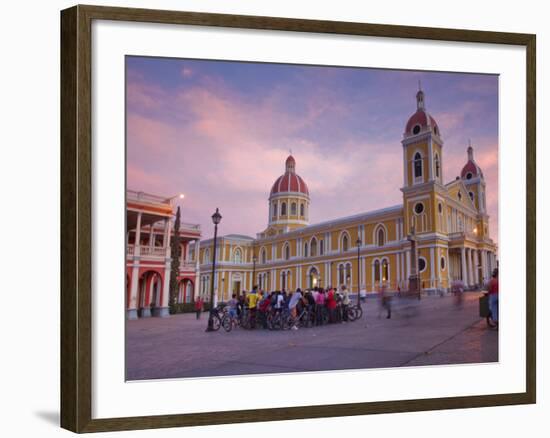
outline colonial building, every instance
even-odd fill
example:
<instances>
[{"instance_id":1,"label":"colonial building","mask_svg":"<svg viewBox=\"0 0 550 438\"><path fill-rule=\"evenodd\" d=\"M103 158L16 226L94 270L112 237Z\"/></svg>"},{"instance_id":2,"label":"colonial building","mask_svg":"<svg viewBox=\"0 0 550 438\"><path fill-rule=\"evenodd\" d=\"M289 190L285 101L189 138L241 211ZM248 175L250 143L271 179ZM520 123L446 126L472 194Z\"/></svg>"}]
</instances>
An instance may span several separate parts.
<instances>
[{"instance_id":1,"label":"colonial building","mask_svg":"<svg viewBox=\"0 0 550 438\"><path fill-rule=\"evenodd\" d=\"M426 110L423 90L416 94L416 110L406 123L402 140L403 160L402 204L315 224L309 224L310 195L306 182L296 173L297 163L292 155L286 159L284 174L277 178L269 194L267 227L253 238L241 235L229 235L218 238L215 279L211 278L213 250L213 238L200 242L199 258L201 271L199 294L208 300L212 280L218 300L226 300L233 293L249 290L255 285L265 290L286 290L345 285L352 291L376 292L382 283L395 290L408 290L411 271L411 240L415 242L418 257L417 263L420 286L425 291L448 290L453 280L462 280L467 287L473 288L487 280L496 264L496 246L488 234L489 217L486 210L486 185L482 171L475 161L473 147L468 145L466 163L458 176L446 184L443 173L444 145L437 122Z\"/></svg>"},{"instance_id":2,"label":"colonial building","mask_svg":"<svg viewBox=\"0 0 550 438\"><path fill-rule=\"evenodd\" d=\"M126 243L126 297L127 319L143 317L168 315L169 293L169 282L171 266L171 251L170 246L174 212L171 200L150 194L127 190ZM201 233L199 225L180 223L180 264L178 274L179 289L178 303L191 302L198 293L196 278L198 274L198 263L191 248L199 247Z\"/></svg>"}]
</instances>

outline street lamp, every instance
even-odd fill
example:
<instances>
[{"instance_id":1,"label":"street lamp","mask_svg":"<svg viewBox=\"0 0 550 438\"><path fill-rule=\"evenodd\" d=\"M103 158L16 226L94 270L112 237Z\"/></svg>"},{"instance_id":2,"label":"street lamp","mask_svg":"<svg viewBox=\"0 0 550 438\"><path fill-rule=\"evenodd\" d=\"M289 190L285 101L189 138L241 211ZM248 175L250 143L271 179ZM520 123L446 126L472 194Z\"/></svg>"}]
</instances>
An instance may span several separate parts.
<instances>
[{"instance_id":1,"label":"street lamp","mask_svg":"<svg viewBox=\"0 0 550 438\"><path fill-rule=\"evenodd\" d=\"M212 216L212 221L215 226L214 235L213 261L212 266L212 277L210 295L210 309L207 329L206 330L207 332L214 331L213 326L214 302L214 293L215 271L216 258L217 242L217 229L218 225L221 221L222 217L217 207L215 212Z\"/></svg>"},{"instance_id":2,"label":"street lamp","mask_svg":"<svg viewBox=\"0 0 550 438\"><path fill-rule=\"evenodd\" d=\"M171 203L172 201L173 200L177 198L181 200L183 200L185 196L183 193L181 193L167 198L165 202Z\"/></svg>"},{"instance_id":3,"label":"street lamp","mask_svg":"<svg viewBox=\"0 0 550 438\"><path fill-rule=\"evenodd\" d=\"M254 288L255 284L255 271L257 259L257 257L254 253L252 260L253 260L253 265L252 282L252 289Z\"/></svg>"},{"instance_id":4,"label":"street lamp","mask_svg":"<svg viewBox=\"0 0 550 438\"><path fill-rule=\"evenodd\" d=\"M360 292L361 279L360 260L360 249L362 242L360 238L359 237L356 241L357 251L357 263L358 283L358 291L357 304L359 308L361 307Z\"/></svg>"}]
</instances>

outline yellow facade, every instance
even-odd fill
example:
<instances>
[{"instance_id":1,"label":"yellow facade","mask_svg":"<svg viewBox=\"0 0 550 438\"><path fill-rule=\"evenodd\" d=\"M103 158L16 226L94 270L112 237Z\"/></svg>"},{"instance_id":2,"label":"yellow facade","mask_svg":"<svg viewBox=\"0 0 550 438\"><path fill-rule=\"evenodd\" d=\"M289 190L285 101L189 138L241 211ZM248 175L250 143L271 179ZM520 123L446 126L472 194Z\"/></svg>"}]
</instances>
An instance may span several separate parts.
<instances>
[{"instance_id":1,"label":"yellow facade","mask_svg":"<svg viewBox=\"0 0 550 438\"><path fill-rule=\"evenodd\" d=\"M382 284L393 290L407 290L413 267L411 238L415 240L418 252L417 266L422 289L426 291L447 291L454 280L461 280L466 287L475 287L487 280L496 264L496 246L488 234L489 218L485 210L485 184L482 173L473 160L473 148L468 148L469 168L475 170L445 184L442 171L443 143L435 120L425 112L423 95L417 95L417 112L410 118L403 140L403 204L316 224L309 225L309 193L304 181L294 172L296 163L293 157L287 158L285 174L276 181L269 196L269 220L267 228L254 237L231 235L219 237L214 284L217 298L224 301L233 294L251 290L255 286L267 291L335 287L345 286L353 292L375 293ZM207 298L211 286L213 239L200 242L199 256L201 284L198 292Z\"/></svg>"}]
</instances>

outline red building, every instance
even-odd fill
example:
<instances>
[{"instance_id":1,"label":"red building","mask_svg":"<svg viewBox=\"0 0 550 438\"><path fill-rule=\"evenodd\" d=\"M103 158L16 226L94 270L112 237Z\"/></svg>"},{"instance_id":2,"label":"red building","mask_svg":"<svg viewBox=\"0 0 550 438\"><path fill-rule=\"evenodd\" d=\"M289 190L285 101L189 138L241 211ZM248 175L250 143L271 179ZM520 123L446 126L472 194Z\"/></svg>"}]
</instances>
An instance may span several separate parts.
<instances>
[{"instance_id":1,"label":"red building","mask_svg":"<svg viewBox=\"0 0 550 438\"><path fill-rule=\"evenodd\" d=\"M126 200L126 275L127 293L126 297L127 319L155 316L168 316L170 271L171 267L170 242L172 237L175 212L172 202L173 198L165 198L145 193L128 190ZM197 257L201 235L200 226L182 222L180 226L181 250L178 276L179 286L178 303L192 303L197 292L196 279L199 274L199 266Z\"/></svg>"}]
</instances>

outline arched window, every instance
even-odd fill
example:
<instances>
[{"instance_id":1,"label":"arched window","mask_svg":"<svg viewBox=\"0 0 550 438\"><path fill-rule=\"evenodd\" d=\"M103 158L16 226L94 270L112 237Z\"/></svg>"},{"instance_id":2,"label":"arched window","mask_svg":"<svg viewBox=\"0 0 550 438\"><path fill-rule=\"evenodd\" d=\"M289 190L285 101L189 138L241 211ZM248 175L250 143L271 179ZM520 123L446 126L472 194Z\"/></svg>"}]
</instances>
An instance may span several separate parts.
<instances>
[{"instance_id":1,"label":"arched window","mask_svg":"<svg viewBox=\"0 0 550 438\"><path fill-rule=\"evenodd\" d=\"M317 254L317 242L316 238L313 238L311 242L310 249L310 251L311 257L315 257Z\"/></svg>"},{"instance_id":2,"label":"arched window","mask_svg":"<svg viewBox=\"0 0 550 438\"><path fill-rule=\"evenodd\" d=\"M414 174L415 178L419 178L422 177L422 160L421 153L417 152L414 157Z\"/></svg>"},{"instance_id":3,"label":"arched window","mask_svg":"<svg viewBox=\"0 0 550 438\"><path fill-rule=\"evenodd\" d=\"M324 241L322 238L319 242L319 253L320 255L324 255Z\"/></svg>"},{"instance_id":4,"label":"arched window","mask_svg":"<svg viewBox=\"0 0 550 438\"><path fill-rule=\"evenodd\" d=\"M304 217L305 216L304 211L304 204L300 204L300 216Z\"/></svg>"},{"instance_id":5,"label":"arched window","mask_svg":"<svg viewBox=\"0 0 550 438\"><path fill-rule=\"evenodd\" d=\"M284 248L284 256L285 260L289 260L290 258L290 248L289 244L286 244Z\"/></svg>"},{"instance_id":6,"label":"arched window","mask_svg":"<svg viewBox=\"0 0 550 438\"><path fill-rule=\"evenodd\" d=\"M385 282L389 280L389 270L388 263L387 259L384 259L382 263L382 281Z\"/></svg>"},{"instance_id":7,"label":"arched window","mask_svg":"<svg viewBox=\"0 0 550 438\"><path fill-rule=\"evenodd\" d=\"M286 216L287 214L287 207L285 202L284 201L281 205L281 216Z\"/></svg>"},{"instance_id":8,"label":"arched window","mask_svg":"<svg viewBox=\"0 0 550 438\"><path fill-rule=\"evenodd\" d=\"M339 265L338 272L339 270L339 285L344 284L345 282L345 278L344 265Z\"/></svg>"},{"instance_id":9,"label":"arched window","mask_svg":"<svg viewBox=\"0 0 550 438\"><path fill-rule=\"evenodd\" d=\"M383 228L381 227L380 227L377 232L377 245L380 246L384 246L385 242L385 233Z\"/></svg>"},{"instance_id":10,"label":"arched window","mask_svg":"<svg viewBox=\"0 0 550 438\"><path fill-rule=\"evenodd\" d=\"M375 282L379 282L380 280L380 264L379 260L376 260L374 264L374 278Z\"/></svg>"},{"instance_id":11,"label":"arched window","mask_svg":"<svg viewBox=\"0 0 550 438\"><path fill-rule=\"evenodd\" d=\"M348 251L349 247L349 239L347 234L344 234L342 238L342 244L341 249L342 247L342 252L344 252Z\"/></svg>"},{"instance_id":12,"label":"arched window","mask_svg":"<svg viewBox=\"0 0 550 438\"><path fill-rule=\"evenodd\" d=\"M261 262L262 264L266 264L266 252L265 247L263 250L262 248L261 257Z\"/></svg>"},{"instance_id":13,"label":"arched window","mask_svg":"<svg viewBox=\"0 0 550 438\"><path fill-rule=\"evenodd\" d=\"M291 205L291 215L295 216L297 213L297 205L294 201Z\"/></svg>"},{"instance_id":14,"label":"arched window","mask_svg":"<svg viewBox=\"0 0 550 438\"><path fill-rule=\"evenodd\" d=\"M287 275L285 271L284 270L281 274L281 288L282 290L286 290L286 285Z\"/></svg>"},{"instance_id":15,"label":"arched window","mask_svg":"<svg viewBox=\"0 0 550 438\"><path fill-rule=\"evenodd\" d=\"M210 259L210 253L209 249L206 249L204 253L204 264L209 263Z\"/></svg>"},{"instance_id":16,"label":"arched window","mask_svg":"<svg viewBox=\"0 0 550 438\"><path fill-rule=\"evenodd\" d=\"M304 257L308 257L308 244L307 241L304 245Z\"/></svg>"},{"instance_id":17,"label":"arched window","mask_svg":"<svg viewBox=\"0 0 550 438\"><path fill-rule=\"evenodd\" d=\"M436 152L435 157L435 170L436 178L439 178L440 176L440 162L438 154Z\"/></svg>"},{"instance_id":18,"label":"arched window","mask_svg":"<svg viewBox=\"0 0 550 438\"><path fill-rule=\"evenodd\" d=\"M236 248L234 252L234 263L237 264L238 264L242 263L242 253L240 248Z\"/></svg>"},{"instance_id":19,"label":"arched window","mask_svg":"<svg viewBox=\"0 0 550 438\"><path fill-rule=\"evenodd\" d=\"M273 218L276 218L277 216L277 203L275 202L273 202L272 207L272 214Z\"/></svg>"}]
</instances>

